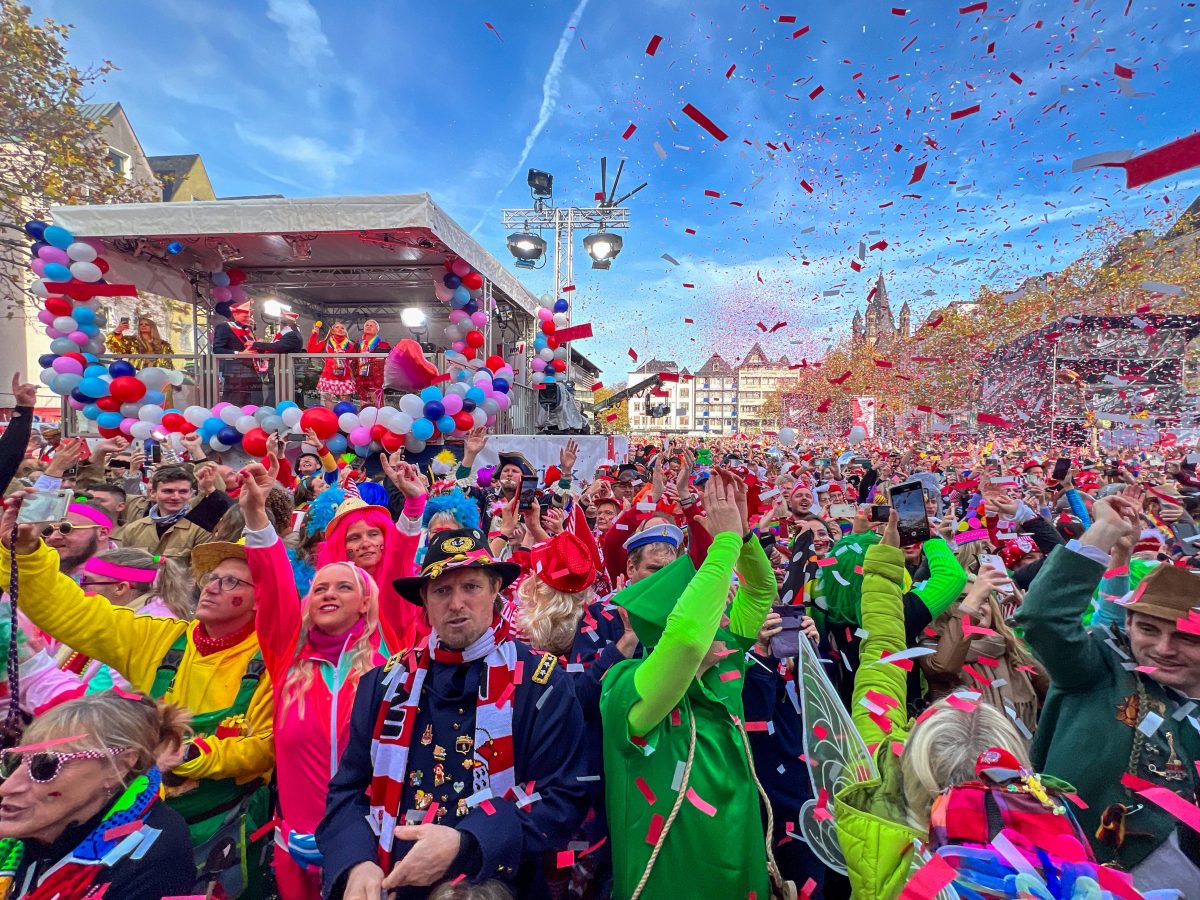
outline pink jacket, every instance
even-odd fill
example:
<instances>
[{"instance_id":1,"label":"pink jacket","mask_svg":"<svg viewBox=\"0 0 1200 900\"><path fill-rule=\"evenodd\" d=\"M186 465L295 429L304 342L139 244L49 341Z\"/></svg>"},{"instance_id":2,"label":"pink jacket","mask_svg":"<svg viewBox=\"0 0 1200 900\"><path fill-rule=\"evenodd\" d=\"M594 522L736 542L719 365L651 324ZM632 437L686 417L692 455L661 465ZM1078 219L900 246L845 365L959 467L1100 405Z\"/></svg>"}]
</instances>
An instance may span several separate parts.
<instances>
[{"instance_id":1,"label":"pink jacket","mask_svg":"<svg viewBox=\"0 0 1200 900\"><path fill-rule=\"evenodd\" d=\"M350 671L350 656L343 647L336 666L315 654L307 644L300 646L303 600L298 596L286 550L272 528L246 533L247 559L255 586L256 604L256 628L264 662L271 679L275 699L274 738L276 745L276 768L280 807L286 829L313 835L324 813L327 788L345 747L357 682ZM312 658L317 675L301 700L284 706L283 699L288 674L297 659ZM378 629L372 639L376 648L375 665L385 662L389 655Z\"/></svg>"}]
</instances>

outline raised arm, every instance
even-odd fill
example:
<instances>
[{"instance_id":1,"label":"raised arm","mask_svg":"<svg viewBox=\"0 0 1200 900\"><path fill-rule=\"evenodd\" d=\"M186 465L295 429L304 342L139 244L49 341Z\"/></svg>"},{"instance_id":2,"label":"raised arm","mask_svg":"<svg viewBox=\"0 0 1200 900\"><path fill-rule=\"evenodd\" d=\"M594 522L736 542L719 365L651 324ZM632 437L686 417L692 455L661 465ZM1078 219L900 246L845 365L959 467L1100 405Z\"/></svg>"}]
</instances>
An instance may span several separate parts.
<instances>
[{"instance_id":1,"label":"raised arm","mask_svg":"<svg viewBox=\"0 0 1200 900\"><path fill-rule=\"evenodd\" d=\"M967 575L948 544L942 538L938 537L923 542L923 550L929 565L930 577L919 591L914 591L926 606L932 618L936 618L950 606L961 594L967 582Z\"/></svg>"}]
</instances>

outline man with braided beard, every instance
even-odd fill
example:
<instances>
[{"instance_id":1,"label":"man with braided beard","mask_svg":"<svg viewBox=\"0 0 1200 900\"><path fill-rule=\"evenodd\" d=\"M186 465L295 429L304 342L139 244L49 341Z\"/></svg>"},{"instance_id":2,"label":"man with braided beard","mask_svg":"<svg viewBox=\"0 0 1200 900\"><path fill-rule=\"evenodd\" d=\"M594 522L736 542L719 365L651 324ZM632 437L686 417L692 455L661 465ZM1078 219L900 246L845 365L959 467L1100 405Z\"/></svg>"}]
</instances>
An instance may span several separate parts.
<instances>
[{"instance_id":1,"label":"man with braided beard","mask_svg":"<svg viewBox=\"0 0 1200 900\"><path fill-rule=\"evenodd\" d=\"M364 677L356 695L347 747L329 789L326 814L317 833L329 896L354 900L377 900L383 890L400 899L428 897L430 887L457 877L505 882L524 898L547 897L541 864L545 852L563 848L584 813L583 717L569 682L552 654L538 654L511 638L508 624L499 614L498 592L515 578L520 567L490 557L486 536L476 528L438 532L431 540L420 576L396 579L397 593L424 609L431 631L427 641Z\"/></svg>"}]
</instances>

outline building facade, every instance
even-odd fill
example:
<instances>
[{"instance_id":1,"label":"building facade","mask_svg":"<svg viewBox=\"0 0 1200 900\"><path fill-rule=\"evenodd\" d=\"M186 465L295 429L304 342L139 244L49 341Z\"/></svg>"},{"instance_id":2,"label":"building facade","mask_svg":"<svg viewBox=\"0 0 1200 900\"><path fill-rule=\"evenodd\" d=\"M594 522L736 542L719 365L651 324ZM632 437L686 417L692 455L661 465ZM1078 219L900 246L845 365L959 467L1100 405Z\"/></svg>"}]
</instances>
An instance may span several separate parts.
<instances>
[{"instance_id":1,"label":"building facade","mask_svg":"<svg viewBox=\"0 0 1200 900\"><path fill-rule=\"evenodd\" d=\"M777 424L774 419L767 420L762 414L762 407L775 390L779 382L791 377L790 363L786 355L772 361L756 342L737 367L736 433L756 434L765 430L776 430Z\"/></svg>"},{"instance_id":2,"label":"building facade","mask_svg":"<svg viewBox=\"0 0 1200 900\"><path fill-rule=\"evenodd\" d=\"M656 374L668 376L660 385L648 393L629 400L630 432L634 434L690 434L693 429L693 408L695 380L686 368L682 368L674 361L651 359L626 375L630 387Z\"/></svg>"},{"instance_id":3,"label":"building facade","mask_svg":"<svg viewBox=\"0 0 1200 900\"><path fill-rule=\"evenodd\" d=\"M852 322L852 341L856 344L868 344L883 348L899 342L907 341L910 336L911 326L911 312L907 300L901 306L898 323L894 317L891 309L884 276L881 272L874 286L869 293L865 316L856 310Z\"/></svg>"},{"instance_id":4,"label":"building facade","mask_svg":"<svg viewBox=\"0 0 1200 900\"><path fill-rule=\"evenodd\" d=\"M737 430L738 392L737 370L718 354L714 354L695 372L693 398L693 419L696 429L704 434L721 435L733 435Z\"/></svg>"}]
</instances>

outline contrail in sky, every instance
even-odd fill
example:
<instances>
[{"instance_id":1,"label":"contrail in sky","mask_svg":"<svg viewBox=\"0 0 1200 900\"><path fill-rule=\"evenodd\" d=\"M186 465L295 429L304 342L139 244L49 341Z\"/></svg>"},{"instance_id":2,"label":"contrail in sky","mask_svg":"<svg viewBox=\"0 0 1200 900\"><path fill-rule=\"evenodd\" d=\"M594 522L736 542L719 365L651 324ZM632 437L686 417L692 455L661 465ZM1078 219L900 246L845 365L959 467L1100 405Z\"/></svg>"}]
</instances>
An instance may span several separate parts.
<instances>
[{"instance_id":1,"label":"contrail in sky","mask_svg":"<svg viewBox=\"0 0 1200 900\"><path fill-rule=\"evenodd\" d=\"M575 30L587 5L590 0L580 0L563 31L543 81L543 92L541 105L537 120L526 138L522 152L511 174L497 192L492 203L471 230L472 235L482 226L492 212L492 208L524 168L536 141L548 123L556 107L559 94L559 80L565 61L565 56L576 34Z\"/></svg>"}]
</instances>

